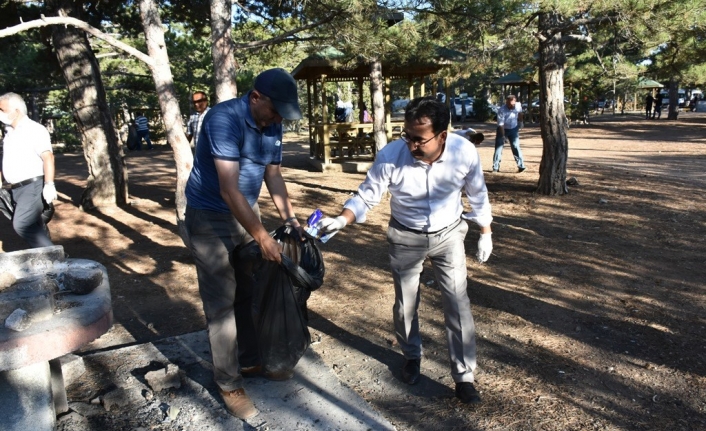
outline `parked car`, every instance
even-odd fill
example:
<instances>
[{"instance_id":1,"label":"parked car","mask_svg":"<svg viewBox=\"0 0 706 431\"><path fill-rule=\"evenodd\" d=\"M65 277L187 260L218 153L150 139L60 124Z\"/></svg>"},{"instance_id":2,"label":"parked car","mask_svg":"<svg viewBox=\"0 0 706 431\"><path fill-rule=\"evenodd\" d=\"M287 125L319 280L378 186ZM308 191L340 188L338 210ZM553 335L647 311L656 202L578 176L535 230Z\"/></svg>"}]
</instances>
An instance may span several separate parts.
<instances>
[{"instance_id":1,"label":"parked car","mask_svg":"<svg viewBox=\"0 0 706 431\"><path fill-rule=\"evenodd\" d=\"M408 99L399 99L394 101L393 101L391 105L392 111L393 113L398 112L403 112L410 100Z\"/></svg>"},{"instance_id":2,"label":"parked car","mask_svg":"<svg viewBox=\"0 0 706 431\"><path fill-rule=\"evenodd\" d=\"M462 98L453 98L452 101L451 115L455 121L461 121L464 119L463 114L464 105L465 107L465 119L470 118L473 114L473 107L474 99L472 98L460 99Z\"/></svg>"},{"instance_id":3,"label":"parked car","mask_svg":"<svg viewBox=\"0 0 706 431\"><path fill-rule=\"evenodd\" d=\"M535 110L539 108L539 99L534 99L531 103L531 107ZM564 105L566 106L573 105L577 105L577 103L572 103L568 98L564 98ZM526 105L527 104L523 103L523 109L526 109Z\"/></svg>"}]
</instances>

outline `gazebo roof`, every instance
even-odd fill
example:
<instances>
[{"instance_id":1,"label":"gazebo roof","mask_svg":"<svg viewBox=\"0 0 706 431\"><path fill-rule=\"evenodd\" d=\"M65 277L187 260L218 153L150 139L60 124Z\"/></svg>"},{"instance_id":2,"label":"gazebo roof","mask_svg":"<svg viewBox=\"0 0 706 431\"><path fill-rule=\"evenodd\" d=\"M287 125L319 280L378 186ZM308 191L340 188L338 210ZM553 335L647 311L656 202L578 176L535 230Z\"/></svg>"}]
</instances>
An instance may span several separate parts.
<instances>
[{"instance_id":1,"label":"gazebo roof","mask_svg":"<svg viewBox=\"0 0 706 431\"><path fill-rule=\"evenodd\" d=\"M326 81L344 81L362 78L369 79L370 73L370 66L353 55L342 52L332 47L328 47L311 55L302 61L292 72L292 76L297 80L319 79L322 75L326 75ZM403 63L396 61L382 61L383 76L395 79L419 77L431 75L436 73L447 64L463 60L467 57L463 53L438 46L435 50L434 60L428 61L410 61Z\"/></svg>"},{"instance_id":2,"label":"gazebo roof","mask_svg":"<svg viewBox=\"0 0 706 431\"><path fill-rule=\"evenodd\" d=\"M657 82L653 80L642 77L641 76L638 80L638 88L643 89L663 88L664 86L658 82Z\"/></svg>"},{"instance_id":3,"label":"gazebo roof","mask_svg":"<svg viewBox=\"0 0 706 431\"><path fill-rule=\"evenodd\" d=\"M503 85L517 85L538 84L532 79L526 79L522 77L521 73L525 74L533 71L530 68L520 71L520 73L516 72L512 72L492 82L492 84Z\"/></svg>"}]
</instances>

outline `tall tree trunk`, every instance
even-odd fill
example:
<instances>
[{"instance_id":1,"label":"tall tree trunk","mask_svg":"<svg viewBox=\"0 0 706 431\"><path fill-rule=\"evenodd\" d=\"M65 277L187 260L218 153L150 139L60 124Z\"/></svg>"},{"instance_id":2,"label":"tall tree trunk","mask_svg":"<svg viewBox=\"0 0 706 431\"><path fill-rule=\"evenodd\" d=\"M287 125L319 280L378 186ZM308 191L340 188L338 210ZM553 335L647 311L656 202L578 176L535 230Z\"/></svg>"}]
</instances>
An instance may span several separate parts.
<instances>
[{"instance_id":1,"label":"tall tree trunk","mask_svg":"<svg viewBox=\"0 0 706 431\"><path fill-rule=\"evenodd\" d=\"M370 62L370 89L373 108L373 132L376 149L376 153L382 149L387 143L387 134L385 128L385 112L383 86L382 63L377 59Z\"/></svg>"},{"instance_id":2,"label":"tall tree trunk","mask_svg":"<svg viewBox=\"0 0 706 431\"><path fill-rule=\"evenodd\" d=\"M175 201L177 224L180 236L186 245L190 244L184 224L184 216L186 207L185 188L193 163L193 155L184 131L181 113L170 67L169 59L164 39L164 33L158 9L154 0L140 0L140 14L145 36L149 56L154 60L154 65L150 66L156 87L159 104L167 135L167 140L173 150L177 176L176 183Z\"/></svg>"},{"instance_id":3,"label":"tall tree trunk","mask_svg":"<svg viewBox=\"0 0 706 431\"><path fill-rule=\"evenodd\" d=\"M216 96L216 103L234 98L237 94L235 52L231 31L232 4L232 0L211 0L211 26L212 54Z\"/></svg>"},{"instance_id":4,"label":"tall tree trunk","mask_svg":"<svg viewBox=\"0 0 706 431\"><path fill-rule=\"evenodd\" d=\"M89 174L86 188L83 192L80 201L80 207L85 210L103 206L110 206L126 204L128 195L128 175L122 147L119 142L107 101L98 64L85 33L71 26L54 26L52 33L52 41L60 67L65 78L73 106L73 115L82 139L82 144ZM52 0L47 2L49 9L65 16L76 15L71 1L59 0Z\"/></svg>"},{"instance_id":5,"label":"tall tree trunk","mask_svg":"<svg viewBox=\"0 0 706 431\"><path fill-rule=\"evenodd\" d=\"M559 17L556 13L542 12L539 16L539 33L545 36L540 39L539 48L540 55L539 64L540 92L540 127L543 144L543 153L539 168L540 176L537 188L538 193L546 195L560 195L568 193L566 182L566 175L568 152L568 140L566 132L568 128L568 122L565 113L563 100L564 98L563 79L565 60L564 44L561 39L561 33L551 33L551 29L558 27Z\"/></svg>"}]
</instances>

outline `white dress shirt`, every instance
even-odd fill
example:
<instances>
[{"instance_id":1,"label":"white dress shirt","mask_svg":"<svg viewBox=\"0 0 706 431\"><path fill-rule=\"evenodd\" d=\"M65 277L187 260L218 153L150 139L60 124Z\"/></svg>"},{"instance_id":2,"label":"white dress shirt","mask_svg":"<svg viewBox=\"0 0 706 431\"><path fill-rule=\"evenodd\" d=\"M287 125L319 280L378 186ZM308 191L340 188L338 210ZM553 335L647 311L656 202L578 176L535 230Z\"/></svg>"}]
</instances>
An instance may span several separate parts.
<instances>
[{"instance_id":1,"label":"white dress shirt","mask_svg":"<svg viewBox=\"0 0 706 431\"><path fill-rule=\"evenodd\" d=\"M517 128L518 124L518 117L521 112L522 114L522 107L520 102L516 102L514 110L509 108L504 103L499 110L497 116L498 126L502 126L505 130Z\"/></svg>"},{"instance_id":2,"label":"white dress shirt","mask_svg":"<svg viewBox=\"0 0 706 431\"><path fill-rule=\"evenodd\" d=\"M360 186L356 195L347 201L344 206L355 214L356 222L361 223L365 221L367 212L379 203L386 190L391 193L391 216L407 228L427 232L436 232L458 221L463 210L461 192L464 188L473 211L472 220L482 227L490 225L492 221L491 208L478 153L474 145L459 135L448 133L445 146L439 159L431 164L420 161L413 157L405 141L398 139L385 146L378 154L364 181Z\"/></svg>"},{"instance_id":3,"label":"white dress shirt","mask_svg":"<svg viewBox=\"0 0 706 431\"><path fill-rule=\"evenodd\" d=\"M44 126L25 116L18 123L15 128L9 127L3 142L2 174L9 183L18 183L24 180L44 175L44 164L41 154L46 151L52 152L50 134Z\"/></svg>"}]
</instances>

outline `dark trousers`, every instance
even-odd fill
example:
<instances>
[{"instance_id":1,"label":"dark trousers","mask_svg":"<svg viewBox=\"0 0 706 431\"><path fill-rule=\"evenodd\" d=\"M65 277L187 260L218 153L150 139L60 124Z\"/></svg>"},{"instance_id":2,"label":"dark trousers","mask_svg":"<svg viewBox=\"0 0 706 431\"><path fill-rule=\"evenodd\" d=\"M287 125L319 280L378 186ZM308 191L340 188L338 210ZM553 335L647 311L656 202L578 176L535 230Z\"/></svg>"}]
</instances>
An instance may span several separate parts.
<instances>
[{"instance_id":1,"label":"dark trousers","mask_svg":"<svg viewBox=\"0 0 706 431\"><path fill-rule=\"evenodd\" d=\"M230 213L220 213L186 207L185 222L190 242L190 248L196 265L199 290L208 327L208 334L214 369L214 379L222 390L231 391L243 387L240 368L260 364L255 328L252 315L252 286L248 277L243 274L236 274L230 260L230 255L237 246L250 242L252 238ZM259 208L257 204L253 209L259 219Z\"/></svg>"},{"instance_id":2,"label":"dark trousers","mask_svg":"<svg viewBox=\"0 0 706 431\"><path fill-rule=\"evenodd\" d=\"M31 248L45 247L54 245L50 239L48 232L41 216L44 206L42 198L43 181L35 181L26 185L11 190L10 193L15 206L12 221L14 230L20 237L24 239Z\"/></svg>"},{"instance_id":3,"label":"dark trousers","mask_svg":"<svg viewBox=\"0 0 706 431\"><path fill-rule=\"evenodd\" d=\"M152 149L152 144L149 135L149 130L138 130L137 133L138 138L137 141L137 150L141 150L142 146L142 140L144 139L147 144L147 149Z\"/></svg>"}]
</instances>

